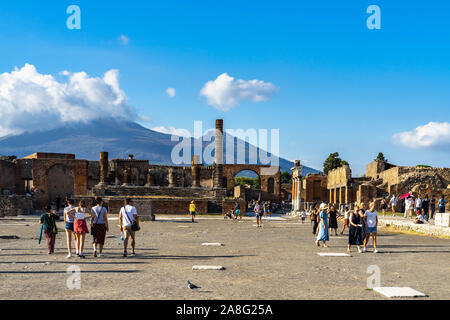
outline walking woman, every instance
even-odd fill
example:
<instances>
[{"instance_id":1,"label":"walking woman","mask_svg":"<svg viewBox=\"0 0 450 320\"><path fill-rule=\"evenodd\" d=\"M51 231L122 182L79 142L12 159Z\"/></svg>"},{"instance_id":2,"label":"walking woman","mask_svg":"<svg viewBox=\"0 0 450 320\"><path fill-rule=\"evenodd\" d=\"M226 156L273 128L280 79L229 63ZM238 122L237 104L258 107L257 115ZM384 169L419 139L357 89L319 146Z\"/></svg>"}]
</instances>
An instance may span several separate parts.
<instances>
[{"instance_id":1,"label":"walking woman","mask_svg":"<svg viewBox=\"0 0 450 320\"><path fill-rule=\"evenodd\" d=\"M328 224L328 216L326 212L327 207L325 203L320 204L319 223L319 232L316 241L316 245L320 247L320 241L324 242L323 243L323 247L327 248L328 246L325 241L329 241Z\"/></svg>"},{"instance_id":2,"label":"walking woman","mask_svg":"<svg viewBox=\"0 0 450 320\"><path fill-rule=\"evenodd\" d=\"M335 206L331 206L331 208L329 212L329 227L330 229L334 229L335 235L336 236L338 236L338 231L337 233L338 228L338 224L337 217L338 213L335 208Z\"/></svg>"},{"instance_id":3,"label":"walking woman","mask_svg":"<svg viewBox=\"0 0 450 320\"><path fill-rule=\"evenodd\" d=\"M97 257L97 251L101 258L104 254L102 253L104 245L106 234L109 229L108 224L107 209L103 205L102 198L98 197L94 200L96 201L96 206L91 209L91 229L93 236L93 241L94 257Z\"/></svg>"},{"instance_id":4,"label":"walking woman","mask_svg":"<svg viewBox=\"0 0 450 320\"><path fill-rule=\"evenodd\" d=\"M317 230L318 226L318 222L319 218L318 215L319 211L318 208L314 208L313 211L310 216L311 221L313 224L313 235L316 235Z\"/></svg>"},{"instance_id":5,"label":"walking woman","mask_svg":"<svg viewBox=\"0 0 450 320\"><path fill-rule=\"evenodd\" d=\"M262 217L264 213L264 205L258 200L254 208L255 215L256 217L257 227L262 227L261 223Z\"/></svg>"},{"instance_id":6,"label":"walking woman","mask_svg":"<svg viewBox=\"0 0 450 320\"><path fill-rule=\"evenodd\" d=\"M358 248L358 253L362 253L361 247L364 243L363 226L363 222L361 218L361 216L362 210L358 207L360 206L355 206L354 211L350 212L349 223L350 224L349 229L348 243L348 247L347 251L350 252L351 248L352 245L356 245Z\"/></svg>"},{"instance_id":7,"label":"walking woman","mask_svg":"<svg viewBox=\"0 0 450 320\"><path fill-rule=\"evenodd\" d=\"M373 239L374 253L377 253L377 229L378 221L377 212L375 209L375 201L370 204L369 210L366 211L364 217L364 221L366 228L366 235L365 239L363 252L367 252L367 247L371 234Z\"/></svg>"},{"instance_id":8,"label":"walking woman","mask_svg":"<svg viewBox=\"0 0 450 320\"><path fill-rule=\"evenodd\" d=\"M346 227L349 228L349 207L347 206L345 206L344 211L344 222L342 230L340 234L343 235L344 232Z\"/></svg>"},{"instance_id":9,"label":"walking woman","mask_svg":"<svg viewBox=\"0 0 450 320\"><path fill-rule=\"evenodd\" d=\"M86 209L84 201L80 201L78 207L72 210L67 212L69 216L73 217L75 219L74 226L74 232L76 235L76 254L81 258L86 258L83 254L85 238L86 233L90 233L87 227L86 218Z\"/></svg>"},{"instance_id":10,"label":"walking woman","mask_svg":"<svg viewBox=\"0 0 450 320\"><path fill-rule=\"evenodd\" d=\"M74 231L74 218L69 215L68 214L69 211L73 211L75 201L71 199L69 200L68 201L68 205L64 210L64 219L65 227L67 242L68 253L67 258L71 258L72 254L72 234L74 237L75 243L76 241L76 236L73 231Z\"/></svg>"},{"instance_id":11,"label":"walking woman","mask_svg":"<svg viewBox=\"0 0 450 320\"><path fill-rule=\"evenodd\" d=\"M45 213L40 217L40 223L42 226L42 230L44 233L48 250L48 254L53 254L55 249L55 243L57 230L56 225L56 220L58 220L61 218L54 212L52 212L51 208L48 204L44 209Z\"/></svg>"}]
</instances>

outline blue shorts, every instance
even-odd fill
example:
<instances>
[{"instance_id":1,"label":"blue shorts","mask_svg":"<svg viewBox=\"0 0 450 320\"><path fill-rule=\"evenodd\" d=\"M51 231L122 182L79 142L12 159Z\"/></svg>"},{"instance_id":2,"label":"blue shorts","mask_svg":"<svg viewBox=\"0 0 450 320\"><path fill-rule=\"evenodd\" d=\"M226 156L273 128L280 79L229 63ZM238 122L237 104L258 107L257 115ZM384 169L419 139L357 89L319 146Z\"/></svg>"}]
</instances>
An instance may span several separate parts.
<instances>
[{"instance_id":1,"label":"blue shorts","mask_svg":"<svg viewBox=\"0 0 450 320\"><path fill-rule=\"evenodd\" d=\"M74 223L66 222L65 227L66 230L69 230L74 231Z\"/></svg>"},{"instance_id":2,"label":"blue shorts","mask_svg":"<svg viewBox=\"0 0 450 320\"><path fill-rule=\"evenodd\" d=\"M366 233L377 233L377 227L369 227L367 228L366 229Z\"/></svg>"},{"instance_id":3,"label":"blue shorts","mask_svg":"<svg viewBox=\"0 0 450 320\"><path fill-rule=\"evenodd\" d=\"M191 215L195 215L196 214L195 211L190 211L189 214Z\"/></svg>"},{"instance_id":4,"label":"blue shorts","mask_svg":"<svg viewBox=\"0 0 450 320\"><path fill-rule=\"evenodd\" d=\"M236 215L239 215L240 214L240 210L238 209L236 209L235 212Z\"/></svg>"}]
</instances>

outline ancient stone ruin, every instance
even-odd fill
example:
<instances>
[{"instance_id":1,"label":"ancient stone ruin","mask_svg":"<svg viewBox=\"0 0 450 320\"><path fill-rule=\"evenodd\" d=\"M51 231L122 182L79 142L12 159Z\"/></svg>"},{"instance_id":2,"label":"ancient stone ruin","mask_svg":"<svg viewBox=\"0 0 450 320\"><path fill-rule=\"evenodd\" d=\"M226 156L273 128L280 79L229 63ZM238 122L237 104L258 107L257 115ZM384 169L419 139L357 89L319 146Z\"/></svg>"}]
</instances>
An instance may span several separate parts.
<instances>
[{"instance_id":1,"label":"ancient stone ruin","mask_svg":"<svg viewBox=\"0 0 450 320\"><path fill-rule=\"evenodd\" d=\"M109 206L110 213L118 213L126 198L132 197L141 213L145 212L150 217L157 213L172 214L186 214L189 202L195 199L198 213L221 213L233 207L235 199L241 202L242 207L246 207L248 199L248 192L240 190L234 183L236 175L243 170L250 170L259 175L261 182L261 189L257 190L259 199L279 202L281 193L280 168L272 175L262 175L261 171L268 166L249 164L223 164L223 120L219 119L216 122L215 149L215 164L207 167L201 163L198 156L193 155L191 166L175 166L150 164L148 160L139 160L130 155L125 159L110 159L107 151L100 152L98 161L78 159L72 154L42 153L38 152L20 159L0 160L0 190L3 197L21 196L27 199L22 201L10 199L3 201L0 207L0 214L12 215L12 207L17 208L14 214L31 212L35 209L40 209L49 203L60 209L67 198L84 199L90 204L95 196L101 196Z\"/></svg>"}]
</instances>

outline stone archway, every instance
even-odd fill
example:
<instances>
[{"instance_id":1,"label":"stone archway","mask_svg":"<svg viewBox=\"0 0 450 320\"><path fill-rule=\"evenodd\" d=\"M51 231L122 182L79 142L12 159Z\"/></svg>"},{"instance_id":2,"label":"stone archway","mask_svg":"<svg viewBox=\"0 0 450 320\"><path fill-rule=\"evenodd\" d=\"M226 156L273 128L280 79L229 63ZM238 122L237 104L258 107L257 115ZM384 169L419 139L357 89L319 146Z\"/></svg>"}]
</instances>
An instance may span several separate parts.
<instances>
[{"instance_id":1,"label":"stone archway","mask_svg":"<svg viewBox=\"0 0 450 320\"><path fill-rule=\"evenodd\" d=\"M268 168L272 168L266 165L228 164L223 164L223 176L227 181L226 187L228 192L234 190L235 183L234 182L234 178L239 172L248 170L255 172L259 176L260 180L261 190L261 194L263 199L272 200L276 201L280 199L281 195L281 175L279 166L276 168L275 172L269 171L272 174L266 174Z\"/></svg>"}]
</instances>

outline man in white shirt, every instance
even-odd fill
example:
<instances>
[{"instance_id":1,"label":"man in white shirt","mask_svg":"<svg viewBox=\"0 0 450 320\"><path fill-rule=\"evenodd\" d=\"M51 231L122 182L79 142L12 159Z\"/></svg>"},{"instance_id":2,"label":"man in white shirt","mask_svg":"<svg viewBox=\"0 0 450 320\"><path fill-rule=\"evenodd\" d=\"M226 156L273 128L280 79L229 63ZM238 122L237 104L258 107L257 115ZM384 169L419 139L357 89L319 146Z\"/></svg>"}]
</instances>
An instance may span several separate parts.
<instances>
[{"instance_id":1,"label":"man in white shirt","mask_svg":"<svg viewBox=\"0 0 450 320\"><path fill-rule=\"evenodd\" d=\"M415 208L416 208L415 212L417 213L418 211L422 212L422 200L420 196L418 196L415 202Z\"/></svg>"},{"instance_id":2,"label":"man in white shirt","mask_svg":"<svg viewBox=\"0 0 450 320\"><path fill-rule=\"evenodd\" d=\"M132 230L133 222L136 221L138 227L139 226L139 222L136 208L133 205L133 199L127 199L127 205L121 208L119 216L119 221L120 229L123 233L124 237L124 252L123 257L127 257L127 253L128 239L131 237L132 256L135 256L135 230Z\"/></svg>"},{"instance_id":3,"label":"man in white shirt","mask_svg":"<svg viewBox=\"0 0 450 320\"><path fill-rule=\"evenodd\" d=\"M377 229L378 221L377 212L375 209L375 202L372 202L369 207L369 210L366 211L364 216L364 220L366 227L366 238L364 242L364 247L363 252L367 252L367 247L371 234L373 239L374 253L377 253Z\"/></svg>"}]
</instances>

